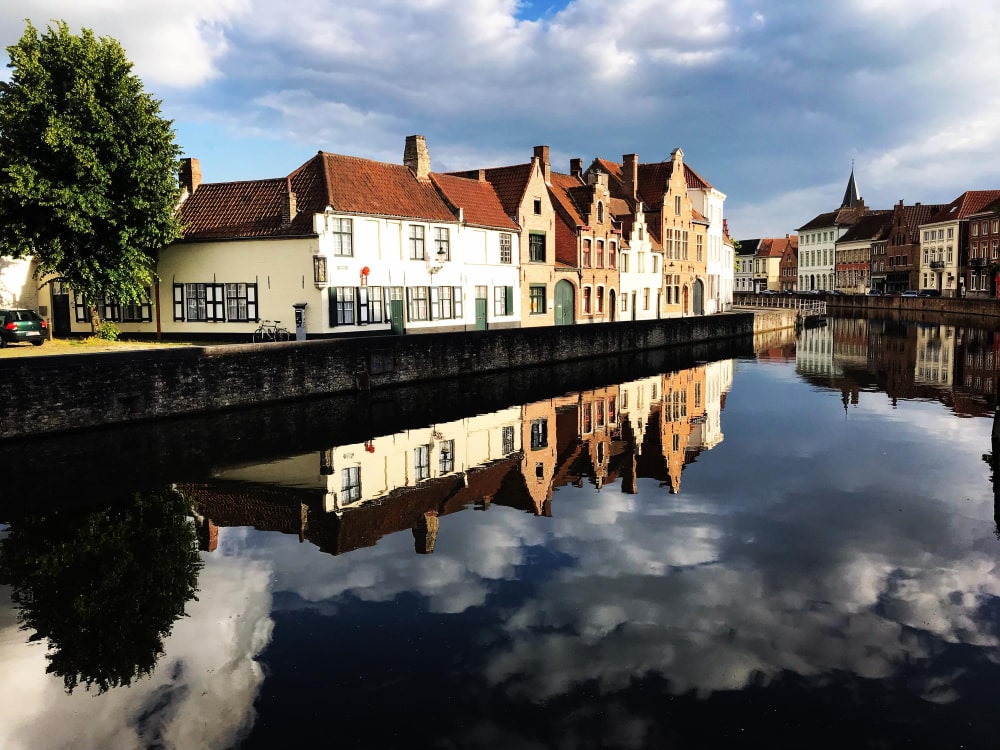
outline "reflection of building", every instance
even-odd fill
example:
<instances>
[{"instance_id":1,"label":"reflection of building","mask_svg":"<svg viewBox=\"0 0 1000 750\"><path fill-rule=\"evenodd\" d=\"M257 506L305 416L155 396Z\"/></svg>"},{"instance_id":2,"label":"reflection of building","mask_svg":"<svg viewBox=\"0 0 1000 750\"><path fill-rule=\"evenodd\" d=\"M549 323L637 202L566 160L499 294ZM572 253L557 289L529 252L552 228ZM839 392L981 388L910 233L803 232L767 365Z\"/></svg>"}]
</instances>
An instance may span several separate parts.
<instances>
[{"instance_id":1,"label":"reflection of building","mask_svg":"<svg viewBox=\"0 0 1000 750\"><path fill-rule=\"evenodd\" d=\"M553 492L561 486L591 483L597 491L621 479L623 492L636 493L638 478L651 478L679 492L681 471L701 452L722 442L721 408L733 376L733 362L726 361L546 400L452 422L377 437L366 442L332 447L321 451L217 471L212 482L177 486L192 499L203 530L203 548L215 548L218 526L245 526L297 535L334 555L375 544L384 535L410 529L417 553L432 553L440 528L440 518L472 505L483 510L497 504L539 515L552 515Z\"/></svg>"},{"instance_id":2,"label":"reflection of building","mask_svg":"<svg viewBox=\"0 0 1000 750\"><path fill-rule=\"evenodd\" d=\"M801 332L796 349L796 371L806 375L836 377L842 375L842 371L833 358L833 328L829 326L822 326L814 328L806 328Z\"/></svg>"},{"instance_id":3,"label":"reflection of building","mask_svg":"<svg viewBox=\"0 0 1000 750\"><path fill-rule=\"evenodd\" d=\"M921 324L916 328L916 360L914 370L914 383L950 387L953 383L953 369L955 358L955 330L952 326Z\"/></svg>"}]
</instances>

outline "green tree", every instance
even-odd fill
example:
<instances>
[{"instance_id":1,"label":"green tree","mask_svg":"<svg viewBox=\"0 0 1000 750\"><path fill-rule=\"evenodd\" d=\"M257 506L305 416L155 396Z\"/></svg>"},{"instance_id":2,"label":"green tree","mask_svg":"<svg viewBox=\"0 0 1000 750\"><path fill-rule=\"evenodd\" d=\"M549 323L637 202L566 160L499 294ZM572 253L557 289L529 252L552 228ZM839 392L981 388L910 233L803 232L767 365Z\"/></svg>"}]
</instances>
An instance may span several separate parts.
<instances>
[{"instance_id":1,"label":"green tree","mask_svg":"<svg viewBox=\"0 0 1000 750\"><path fill-rule=\"evenodd\" d=\"M198 550L198 541L188 502L177 492L166 490L127 497L98 510L64 511L12 520L7 536L0 543L0 583L9 584L22 628L32 631L28 641L48 640L47 671L61 677L68 693L81 684L104 692L152 672L175 621L184 614L186 603L195 596L202 562Z\"/></svg>"},{"instance_id":2,"label":"green tree","mask_svg":"<svg viewBox=\"0 0 1000 750\"><path fill-rule=\"evenodd\" d=\"M124 302L140 302L152 281L158 250L181 235L176 209L179 193L176 177L181 149L175 144L171 121L160 118L160 103L147 94L119 42L84 29L80 35L71 34L65 22L57 22L41 36L29 21L21 39L7 49L13 71L9 82L0 82L0 246L4 255L37 258L37 273L61 279L91 302L91 317L96 331L98 302L106 296Z\"/></svg>"}]
</instances>

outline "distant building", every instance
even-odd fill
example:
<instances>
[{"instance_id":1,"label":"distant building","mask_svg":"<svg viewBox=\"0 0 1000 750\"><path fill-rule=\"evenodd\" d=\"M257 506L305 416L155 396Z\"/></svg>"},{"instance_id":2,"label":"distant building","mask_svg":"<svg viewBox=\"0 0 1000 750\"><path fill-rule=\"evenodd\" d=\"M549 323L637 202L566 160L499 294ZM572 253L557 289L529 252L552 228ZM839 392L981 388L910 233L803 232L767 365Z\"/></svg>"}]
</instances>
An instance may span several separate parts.
<instances>
[{"instance_id":1,"label":"distant building","mask_svg":"<svg viewBox=\"0 0 1000 750\"><path fill-rule=\"evenodd\" d=\"M836 243L857 220L868 212L863 200L858 194L853 168L841 206L837 210L818 215L798 229L799 243L799 271L798 288L803 291L812 290L831 290L835 288Z\"/></svg>"}]
</instances>

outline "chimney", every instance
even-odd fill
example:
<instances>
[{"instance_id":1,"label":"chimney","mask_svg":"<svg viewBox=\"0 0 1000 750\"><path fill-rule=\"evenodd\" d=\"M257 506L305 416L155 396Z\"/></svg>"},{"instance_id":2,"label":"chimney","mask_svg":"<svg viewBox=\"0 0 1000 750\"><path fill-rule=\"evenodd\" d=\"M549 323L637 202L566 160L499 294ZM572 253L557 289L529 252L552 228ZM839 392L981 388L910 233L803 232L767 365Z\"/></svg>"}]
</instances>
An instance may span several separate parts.
<instances>
[{"instance_id":1,"label":"chimney","mask_svg":"<svg viewBox=\"0 0 1000 750\"><path fill-rule=\"evenodd\" d=\"M282 225L287 226L297 216L297 203L296 194L292 191L291 186L290 179L286 179L286 187L285 200L282 205Z\"/></svg>"},{"instance_id":2,"label":"chimney","mask_svg":"<svg viewBox=\"0 0 1000 750\"><path fill-rule=\"evenodd\" d=\"M420 135L406 136L404 152L403 163L415 176L419 181L428 181L430 172L430 160L424 136Z\"/></svg>"},{"instance_id":3,"label":"chimney","mask_svg":"<svg viewBox=\"0 0 1000 750\"><path fill-rule=\"evenodd\" d=\"M550 184L550 164L549 147L545 145L534 147L534 157L538 159L542 170L544 180L546 184Z\"/></svg>"},{"instance_id":4,"label":"chimney","mask_svg":"<svg viewBox=\"0 0 1000 750\"><path fill-rule=\"evenodd\" d=\"M486 180L486 170L482 168L481 167L478 171L478 181L481 182L485 182Z\"/></svg>"},{"instance_id":5,"label":"chimney","mask_svg":"<svg viewBox=\"0 0 1000 750\"><path fill-rule=\"evenodd\" d=\"M202 173L200 167L200 161L196 158L186 158L181 160L179 179L180 186L182 190L186 190L189 197L202 184Z\"/></svg>"},{"instance_id":6,"label":"chimney","mask_svg":"<svg viewBox=\"0 0 1000 750\"><path fill-rule=\"evenodd\" d=\"M570 172L573 177L581 178L582 172L582 158L574 158L570 160Z\"/></svg>"},{"instance_id":7,"label":"chimney","mask_svg":"<svg viewBox=\"0 0 1000 750\"><path fill-rule=\"evenodd\" d=\"M633 154L627 154L622 156L623 164L623 175L624 189L626 196L634 200L637 196L637 170L638 168L637 155Z\"/></svg>"}]
</instances>

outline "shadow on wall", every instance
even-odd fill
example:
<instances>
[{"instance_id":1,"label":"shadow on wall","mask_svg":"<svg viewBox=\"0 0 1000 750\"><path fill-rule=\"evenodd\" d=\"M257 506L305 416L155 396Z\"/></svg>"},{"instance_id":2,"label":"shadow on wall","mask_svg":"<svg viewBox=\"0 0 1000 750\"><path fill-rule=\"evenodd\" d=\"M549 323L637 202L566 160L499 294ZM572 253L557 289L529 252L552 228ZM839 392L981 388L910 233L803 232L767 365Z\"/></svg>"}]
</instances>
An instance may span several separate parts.
<instances>
[{"instance_id":1,"label":"shadow on wall","mask_svg":"<svg viewBox=\"0 0 1000 750\"><path fill-rule=\"evenodd\" d=\"M31 259L15 259L8 257L0 257L0 307L20 307L38 310L38 291L37 284L33 276L33 265Z\"/></svg>"}]
</instances>

